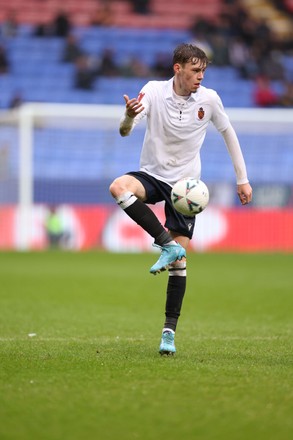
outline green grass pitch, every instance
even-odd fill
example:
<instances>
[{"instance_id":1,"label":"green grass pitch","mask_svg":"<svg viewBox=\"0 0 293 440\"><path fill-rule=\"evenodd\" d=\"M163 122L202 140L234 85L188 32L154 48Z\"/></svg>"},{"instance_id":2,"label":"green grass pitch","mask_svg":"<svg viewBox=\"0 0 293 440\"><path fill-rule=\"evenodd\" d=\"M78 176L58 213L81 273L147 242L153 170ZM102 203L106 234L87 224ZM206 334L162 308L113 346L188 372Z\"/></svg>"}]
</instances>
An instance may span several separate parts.
<instances>
[{"instance_id":1,"label":"green grass pitch","mask_svg":"<svg viewBox=\"0 0 293 440\"><path fill-rule=\"evenodd\" d=\"M167 272L154 277L147 272L158 256L150 254L112 254L100 252L78 253L47 252L41 253L0 253L0 440L155 440L159 439L178 440L288 440L293 438L293 254L190 254L188 258L188 287L176 337L177 354L173 357L160 357L158 349L164 317L165 291Z\"/></svg>"}]
</instances>

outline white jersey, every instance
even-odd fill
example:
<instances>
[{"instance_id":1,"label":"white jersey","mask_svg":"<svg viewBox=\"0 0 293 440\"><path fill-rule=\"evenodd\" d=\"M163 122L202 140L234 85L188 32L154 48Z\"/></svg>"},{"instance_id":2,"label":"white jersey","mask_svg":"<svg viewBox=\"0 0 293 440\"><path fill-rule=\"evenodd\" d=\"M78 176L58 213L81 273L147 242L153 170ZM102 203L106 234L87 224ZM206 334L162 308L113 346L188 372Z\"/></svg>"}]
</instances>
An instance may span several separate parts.
<instances>
[{"instance_id":1,"label":"white jersey","mask_svg":"<svg viewBox=\"0 0 293 440\"><path fill-rule=\"evenodd\" d=\"M197 92L192 94L184 101L173 93L173 78L167 81L149 81L142 89L138 97L143 106L144 110L134 118L133 127L138 124L141 119L147 117L147 126L141 153L140 164L140 170L145 172L171 185L184 177L194 177L199 179L201 175L201 169L200 150L204 141L210 120L219 132L225 132L231 125L220 98L214 90L200 86ZM228 146L236 172L238 184L247 182L246 170L240 147L236 148L237 153L233 154Z\"/></svg>"}]
</instances>

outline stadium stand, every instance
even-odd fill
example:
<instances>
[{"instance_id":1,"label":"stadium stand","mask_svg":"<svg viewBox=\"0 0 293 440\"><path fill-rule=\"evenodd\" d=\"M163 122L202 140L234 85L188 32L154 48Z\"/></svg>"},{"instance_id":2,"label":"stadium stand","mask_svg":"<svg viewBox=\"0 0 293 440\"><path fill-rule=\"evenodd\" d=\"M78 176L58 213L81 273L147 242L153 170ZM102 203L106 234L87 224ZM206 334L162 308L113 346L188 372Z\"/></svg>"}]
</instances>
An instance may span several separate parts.
<instances>
[{"instance_id":1,"label":"stadium stand","mask_svg":"<svg viewBox=\"0 0 293 440\"><path fill-rule=\"evenodd\" d=\"M263 19L269 22L273 30L278 37L278 38L283 39L288 37L292 39L292 21L290 17L286 12L286 8L280 8L282 1L258 0L242 0L244 4L250 12L250 13L253 18L258 20ZM289 7L291 1L291 7L293 4L292 0L287 0L287 2L283 2L284 6Z\"/></svg>"},{"instance_id":2,"label":"stadium stand","mask_svg":"<svg viewBox=\"0 0 293 440\"><path fill-rule=\"evenodd\" d=\"M64 43L63 39L54 37L42 38L35 37L30 34L20 33L15 38L7 40L6 45L9 54L10 66L9 74L0 76L1 95L0 100L0 108L8 108L10 100L15 91L20 91L25 101L66 102L104 103L108 104L121 102L121 98L127 89L129 94L136 95L146 79L142 78L109 78L102 76L97 78L94 88L91 92L86 91L74 90L73 86L74 76L74 65L60 62ZM144 62L150 65L154 64L157 52L171 53L175 45L181 42L190 40L190 34L186 31L177 31L149 30L146 34L144 30L136 29L110 28L104 27L95 28L91 27L77 30L83 50L93 56L99 57L106 46L114 49L118 64L132 57L138 57ZM225 87L244 91L239 97L238 106L251 106L251 98L247 90L250 86L248 82L238 78L233 68L228 67L224 68L211 67L206 78L206 86L212 86L219 75L223 75L232 80L232 85L225 82L219 91L225 93ZM227 105L231 105L227 94ZM161 43L158 50L158 39Z\"/></svg>"},{"instance_id":3,"label":"stadium stand","mask_svg":"<svg viewBox=\"0 0 293 440\"><path fill-rule=\"evenodd\" d=\"M191 0L182 0L178 3L173 1L165 0L152 0L150 3L150 14L145 15L134 13L131 4L128 0L109 0L112 25L117 26L145 28L152 28L157 27L161 28L182 29L189 28L192 18L198 16L211 19L217 17L221 8L222 0L206 0L200 3L200 9L198 2ZM27 24L51 23L60 9L64 10L70 18L73 25L78 26L89 26L91 19L102 7L105 2L94 0L85 0L81 1L73 0L67 0L60 7L60 2L55 0L46 0L42 1L36 0L13 0L9 2L5 0L0 0L0 21L2 21L8 12L12 9L16 10L19 22Z\"/></svg>"},{"instance_id":4,"label":"stadium stand","mask_svg":"<svg viewBox=\"0 0 293 440\"><path fill-rule=\"evenodd\" d=\"M24 3L20 0L0 0L0 22L4 23L12 13L19 26L14 37L9 38L1 37L8 54L10 65L9 73L0 75L0 108L7 108L15 94L21 95L24 101L101 103L109 104L121 102L121 97L126 90L129 95L135 95L147 78L109 78L99 74L94 82L92 91L74 89L75 65L61 62L64 39L51 34L41 37L34 36L35 26L52 24L60 10L60 3L55 0L28 0ZM221 12L227 9L227 3L222 0L207 0L203 3L195 0L183 0L179 3L167 0L150 1L150 14L134 14L130 1L126 0L108 2L111 8L111 26L90 26L91 19L102 6L104 2L95 0L85 0L81 2L74 0L67 0L62 11L67 15L74 33L78 38L82 49L91 57L99 60L105 47L114 51L115 59L120 66L135 58L151 67L159 54L171 54L174 47L182 41L192 41L194 37L190 29L196 19L203 19L215 24ZM231 66L212 66L206 71L205 86L218 89L226 106L253 107L253 79L241 77ZM275 81L272 85L278 93L281 89L280 81ZM288 67L292 60L290 56L285 60ZM226 81L217 81L220 76Z\"/></svg>"},{"instance_id":5,"label":"stadium stand","mask_svg":"<svg viewBox=\"0 0 293 440\"><path fill-rule=\"evenodd\" d=\"M26 101L102 104L123 104L122 94L136 95L148 78L109 77L98 74L91 91L74 89L74 79L75 65L61 62L64 40L53 35L38 37L34 35L35 26L42 24L51 24L60 10L60 2L55 0L9 0L0 0L0 23L4 22L11 11L15 11L18 25L16 35L9 37L0 36L7 51L10 64L9 72L0 76L0 109L8 108L12 97L17 93ZM127 0L111 1L111 25L90 26L91 20L102 3L96 0L68 0L63 4L82 49L90 56L99 58L106 47L114 50L116 63L121 64L133 57L137 57L150 67L154 64L158 53L171 54L175 46L183 41L191 41L193 36L189 28L196 18L203 18L215 23L223 6L223 0L206 0L202 2L191 0L182 0L178 3L170 0L154 0L150 2L151 14L135 14ZM72 184L76 175L80 176L83 185L89 184L87 191L88 197L84 202L103 202L95 191L97 174L108 185L108 179L120 174L122 162L135 167L138 159L137 145L141 143L142 133L138 131L133 138L133 147L122 153L118 146L119 138L113 138L113 153L109 161L106 156L103 142L98 146L92 134L85 131L80 138L70 131L45 130L35 133L39 151L35 158L35 177L38 181L36 196L36 201L43 201L49 184L59 186L59 190L49 192L57 198L49 202L79 201L78 188ZM277 163L281 160L280 169L285 170L277 179L288 184L292 179L292 140L289 136L279 139L288 155L277 155L275 141L266 136L262 145L263 151L252 136L241 137L241 141L251 147L246 153L252 179L259 183L271 181ZM255 106L252 96L254 84L253 79L241 77L235 67L211 65L207 70L204 86L217 89L226 107L251 107ZM218 144L211 133L209 140L210 149L203 151L203 155L211 155L206 162L217 163L222 160L222 166L209 170L204 177L209 182L227 180L228 174L233 179L229 158L218 154ZM16 150L17 134L9 127L1 130L0 139L4 142L9 137ZM293 79L293 58L288 54L283 54L289 78ZM263 167L264 175L259 175L255 154L262 154L261 160L266 162ZM81 150L78 145L88 145L84 161L79 155ZM272 85L278 93L283 89L280 81L273 81ZM60 150L52 152L53 139L61 143ZM71 161L68 165L68 144L71 148ZM65 190L61 195L60 188ZM12 164L16 163L12 156Z\"/></svg>"}]
</instances>

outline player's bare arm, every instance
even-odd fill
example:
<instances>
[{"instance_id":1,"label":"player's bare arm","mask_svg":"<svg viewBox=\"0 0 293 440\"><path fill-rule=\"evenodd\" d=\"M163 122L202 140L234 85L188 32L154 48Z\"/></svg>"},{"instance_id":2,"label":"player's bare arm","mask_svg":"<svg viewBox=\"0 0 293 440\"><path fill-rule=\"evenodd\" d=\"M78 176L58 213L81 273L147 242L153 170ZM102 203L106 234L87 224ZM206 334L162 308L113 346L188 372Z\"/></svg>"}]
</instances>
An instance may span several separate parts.
<instances>
[{"instance_id":1,"label":"player's bare arm","mask_svg":"<svg viewBox=\"0 0 293 440\"><path fill-rule=\"evenodd\" d=\"M252 189L249 183L244 183L246 184L238 184L237 186L237 190L238 196L242 205L245 205L251 202L252 198Z\"/></svg>"},{"instance_id":2,"label":"player's bare arm","mask_svg":"<svg viewBox=\"0 0 293 440\"><path fill-rule=\"evenodd\" d=\"M126 106L126 110L124 118L121 120L120 125L120 135L124 137L125 136L129 135L132 129L135 116L136 116L144 110L142 103L136 98L129 99L128 95L123 95L124 98Z\"/></svg>"}]
</instances>

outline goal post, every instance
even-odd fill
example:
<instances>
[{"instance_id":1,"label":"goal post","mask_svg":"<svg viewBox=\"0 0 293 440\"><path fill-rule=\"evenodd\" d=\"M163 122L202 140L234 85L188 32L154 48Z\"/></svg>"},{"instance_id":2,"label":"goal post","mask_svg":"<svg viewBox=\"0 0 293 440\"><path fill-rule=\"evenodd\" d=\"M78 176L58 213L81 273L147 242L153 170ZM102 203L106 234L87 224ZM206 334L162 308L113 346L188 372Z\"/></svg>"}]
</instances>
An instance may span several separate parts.
<instances>
[{"instance_id":1,"label":"goal post","mask_svg":"<svg viewBox=\"0 0 293 440\"><path fill-rule=\"evenodd\" d=\"M19 152L20 156L19 171L19 248L23 250L29 249L30 245L30 220L32 209L34 202L34 171L33 162L34 140L33 132L35 127L60 126L69 127L74 130L79 124L82 128L90 125L94 127L98 125L103 121L112 121L114 130L116 127L116 123L121 117L121 110L120 106L111 106L101 105L97 106L81 105L59 104L48 104L30 103L22 106L19 111ZM99 124L97 123L98 118Z\"/></svg>"},{"instance_id":2,"label":"goal post","mask_svg":"<svg viewBox=\"0 0 293 440\"><path fill-rule=\"evenodd\" d=\"M138 168L139 155L144 135L145 127L144 123L136 127L130 139L120 138L118 129L120 120L125 110L125 106L113 105L26 103L16 110L0 112L0 158L2 162L0 170L0 212L3 218L7 218L7 209L15 209L14 230L8 233L17 236L7 245L7 234L0 222L0 248L12 247L21 250L28 250L36 247L32 238L36 231L32 232L36 206L67 205L88 207L92 206L107 205L114 211L114 204L106 193L107 184L118 175ZM254 209L273 209L279 213L284 210L292 212L293 162L293 110L283 109L251 109L227 108L227 112L240 140L252 183L260 187L257 202L253 205ZM225 209L235 209L235 177L231 162L223 148L223 140L211 125L202 149L203 165L203 173L202 178L212 190L211 207L218 205ZM265 188L272 190L274 200L271 204Z\"/></svg>"}]
</instances>

